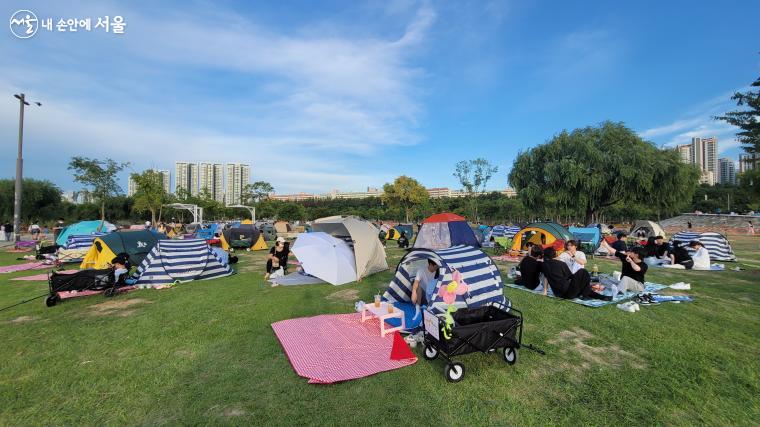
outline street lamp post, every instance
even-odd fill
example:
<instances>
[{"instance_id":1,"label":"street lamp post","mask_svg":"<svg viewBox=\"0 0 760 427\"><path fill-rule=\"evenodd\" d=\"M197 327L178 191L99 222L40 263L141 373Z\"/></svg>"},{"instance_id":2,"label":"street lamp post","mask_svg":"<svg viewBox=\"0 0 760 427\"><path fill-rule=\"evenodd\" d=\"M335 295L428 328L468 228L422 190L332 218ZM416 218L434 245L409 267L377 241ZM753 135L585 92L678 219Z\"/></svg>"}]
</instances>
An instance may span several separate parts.
<instances>
[{"instance_id":1,"label":"street lamp post","mask_svg":"<svg viewBox=\"0 0 760 427\"><path fill-rule=\"evenodd\" d=\"M22 190L23 168L23 132L24 114L25 106L31 105L26 101L25 94L21 93L13 96L18 99L20 104L19 121L18 148L16 167L15 189L14 202L14 220L13 224L14 228L14 241L17 242L20 240L21 232L21 225L20 221L21 215ZM41 106L41 103L35 102L36 106Z\"/></svg>"}]
</instances>

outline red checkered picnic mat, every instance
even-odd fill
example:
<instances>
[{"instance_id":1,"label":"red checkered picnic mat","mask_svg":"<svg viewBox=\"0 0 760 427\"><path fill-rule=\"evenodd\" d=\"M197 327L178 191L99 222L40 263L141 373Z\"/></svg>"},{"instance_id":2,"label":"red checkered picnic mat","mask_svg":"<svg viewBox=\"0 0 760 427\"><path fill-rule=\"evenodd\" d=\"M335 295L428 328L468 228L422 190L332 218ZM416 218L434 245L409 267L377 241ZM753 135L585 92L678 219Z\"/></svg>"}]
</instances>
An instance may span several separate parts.
<instances>
[{"instance_id":1,"label":"red checkered picnic mat","mask_svg":"<svg viewBox=\"0 0 760 427\"><path fill-rule=\"evenodd\" d=\"M417 361L416 357L400 360L392 360L391 355L394 342L394 334L388 334L384 337L380 337L379 324L377 318L361 323L361 314L322 315L306 318L291 319L273 323L272 327L292 365L298 375L309 379L309 383L324 384L360 378L410 365Z\"/></svg>"}]
</instances>

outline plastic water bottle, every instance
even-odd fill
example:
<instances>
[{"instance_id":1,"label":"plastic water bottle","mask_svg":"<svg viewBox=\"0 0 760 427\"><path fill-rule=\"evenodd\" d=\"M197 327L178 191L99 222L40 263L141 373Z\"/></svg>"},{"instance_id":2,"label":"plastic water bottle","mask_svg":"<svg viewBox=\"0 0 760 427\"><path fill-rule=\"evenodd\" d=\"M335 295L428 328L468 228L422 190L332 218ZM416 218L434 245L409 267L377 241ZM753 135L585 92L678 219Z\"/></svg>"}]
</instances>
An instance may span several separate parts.
<instances>
[{"instance_id":1,"label":"plastic water bottle","mask_svg":"<svg viewBox=\"0 0 760 427\"><path fill-rule=\"evenodd\" d=\"M594 264L592 268L592 276L597 277L598 275L599 269L597 264Z\"/></svg>"}]
</instances>

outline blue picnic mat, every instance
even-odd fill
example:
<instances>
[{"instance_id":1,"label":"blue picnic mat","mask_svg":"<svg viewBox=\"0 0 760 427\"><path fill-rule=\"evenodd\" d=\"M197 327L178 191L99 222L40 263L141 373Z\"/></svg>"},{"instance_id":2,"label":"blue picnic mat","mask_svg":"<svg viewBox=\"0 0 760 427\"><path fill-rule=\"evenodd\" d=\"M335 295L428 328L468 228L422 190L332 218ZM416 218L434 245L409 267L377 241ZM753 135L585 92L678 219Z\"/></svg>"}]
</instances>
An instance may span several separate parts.
<instances>
[{"instance_id":1,"label":"blue picnic mat","mask_svg":"<svg viewBox=\"0 0 760 427\"><path fill-rule=\"evenodd\" d=\"M392 303L396 309L400 309L404 312L405 328L404 332L413 332L420 327L422 323L424 307L420 309L420 315L414 318L416 311L415 305L411 303L401 302ZM391 318L384 321L388 324L394 327L400 326L400 319L396 318Z\"/></svg>"},{"instance_id":2,"label":"blue picnic mat","mask_svg":"<svg viewBox=\"0 0 760 427\"><path fill-rule=\"evenodd\" d=\"M617 303L631 298L639 293L630 291L623 294L618 294L612 301L608 301L593 299L583 300L579 298L568 300L566 300L574 303L594 308ZM504 285L508 287L521 290L543 296L543 286L539 286L536 290L531 290L521 286L511 283L505 283ZM658 284L650 282L645 282L645 293L654 293L667 287L666 285ZM554 298L551 288L547 292L547 296Z\"/></svg>"}]
</instances>

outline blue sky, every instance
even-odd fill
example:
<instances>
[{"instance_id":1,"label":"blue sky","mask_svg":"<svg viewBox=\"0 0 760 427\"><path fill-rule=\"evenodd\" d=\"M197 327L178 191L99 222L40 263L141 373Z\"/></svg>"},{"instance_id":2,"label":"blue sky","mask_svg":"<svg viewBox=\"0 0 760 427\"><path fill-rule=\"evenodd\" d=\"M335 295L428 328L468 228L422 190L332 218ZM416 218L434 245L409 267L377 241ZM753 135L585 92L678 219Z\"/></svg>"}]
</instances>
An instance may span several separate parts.
<instances>
[{"instance_id":1,"label":"blue sky","mask_svg":"<svg viewBox=\"0 0 760 427\"><path fill-rule=\"evenodd\" d=\"M23 92L44 106L26 111L25 176L52 180L64 190L77 189L65 165L73 154L130 161L134 171L152 167L172 170L176 160L251 163L254 180L271 181L278 193L363 190L366 186L379 186L404 173L429 186L459 187L452 174L455 162L485 156L500 167L490 186L503 189L515 154L550 138L559 131L610 120L621 121L658 145L685 143L693 136L718 136L721 155L736 158L740 152L731 127L710 118L733 107L729 95L748 86L760 73L760 26L748 25L747 16L760 16L760 2L650 1L629 2L411 1L392 0L368 2L328 1L229 2L193 1L171 2L45 1L4 1L0 13L8 19L17 9L30 9L40 18L76 18L123 15L128 26L123 36L96 30L67 33L42 30L26 41L14 38L6 25L1 41L0 90L8 96L0 105L0 133L4 140L0 166L3 176L13 177L19 108L11 94Z\"/></svg>"}]
</instances>

